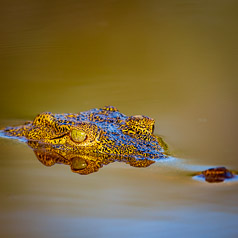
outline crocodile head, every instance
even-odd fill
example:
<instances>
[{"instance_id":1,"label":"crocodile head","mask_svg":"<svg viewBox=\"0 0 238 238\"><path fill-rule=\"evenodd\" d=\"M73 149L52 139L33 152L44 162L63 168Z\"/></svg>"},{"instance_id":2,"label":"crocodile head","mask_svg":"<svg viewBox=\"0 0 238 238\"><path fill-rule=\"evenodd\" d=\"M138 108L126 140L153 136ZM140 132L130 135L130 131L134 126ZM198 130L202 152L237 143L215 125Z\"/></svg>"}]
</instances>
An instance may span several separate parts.
<instances>
[{"instance_id":1,"label":"crocodile head","mask_svg":"<svg viewBox=\"0 0 238 238\"><path fill-rule=\"evenodd\" d=\"M4 133L11 137L23 138L29 141L35 141L46 145L50 145L52 148L88 155L98 155L100 154L113 156L130 157L138 159L142 159L146 158L151 159L157 159L165 157L163 151L161 139L153 134L154 126L154 120L146 116L132 116L128 117L119 112L116 108L109 106L101 109L94 109L76 114L55 114L47 112L39 114L34 120L29 122L24 125L15 127L8 127L4 129Z\"/></svg>"}]
</instances>

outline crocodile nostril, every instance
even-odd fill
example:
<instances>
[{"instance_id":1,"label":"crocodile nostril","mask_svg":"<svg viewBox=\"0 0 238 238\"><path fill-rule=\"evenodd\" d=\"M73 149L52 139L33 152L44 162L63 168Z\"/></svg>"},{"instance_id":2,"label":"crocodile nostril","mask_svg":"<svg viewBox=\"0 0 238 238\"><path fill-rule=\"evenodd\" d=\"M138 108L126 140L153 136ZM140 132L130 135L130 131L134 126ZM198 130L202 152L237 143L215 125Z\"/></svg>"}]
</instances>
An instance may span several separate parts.
<instances>
[{"instance_id":1,"label":"crocodile nostril","mask_svg":"<svg viewBox=\"0 0 238 238\"><path fill-rule=\"evenodd\" d=\"M84 131L75 129L73 129L70 134L71 139L75 142L78 142L76 143L82 142L86 139L87 135Z\"/></svg>"}]
</instances>

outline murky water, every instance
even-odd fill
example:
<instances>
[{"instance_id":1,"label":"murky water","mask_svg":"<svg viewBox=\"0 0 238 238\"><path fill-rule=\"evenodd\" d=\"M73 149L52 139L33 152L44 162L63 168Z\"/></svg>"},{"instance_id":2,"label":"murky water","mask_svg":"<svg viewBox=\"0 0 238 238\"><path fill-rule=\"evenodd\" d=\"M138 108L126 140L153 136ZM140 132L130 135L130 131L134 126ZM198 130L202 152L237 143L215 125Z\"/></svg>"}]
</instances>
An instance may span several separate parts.
<instances>
[{"instance_id":1,"label":"murky water","mask_svg":"<svg viewBox=\"0 0 238 238\"><path fill-rule=\"evenodd\" d=\"M17 141L0 138L1 153L0 158L1 189L0 194L0 237L7 237L181 237L237 237L238 213L238 183L211 184L193 180L186 166L225 166L234 170L238 170L237 133L237 98L238 18L236 1L112 1L36 1L1 1L0 27L1 31L0 45L1 99L0 126L20 124L26 120L32 120L34 116L43 111L48 111L60 113L69 112L74 113L108 105L116 106L121 112L127 115L143 114L156 119L155 133L163 136L168 144L171 152L177 158L184 159L175 166L171 166L172 161L165 163L156 163L147 168L136 168L120 163L113 163L90 175L82 176L72 173L67 166L59 165L46 167L39 162L30 148L25 144Z\"/></svg>"}]
</instances>

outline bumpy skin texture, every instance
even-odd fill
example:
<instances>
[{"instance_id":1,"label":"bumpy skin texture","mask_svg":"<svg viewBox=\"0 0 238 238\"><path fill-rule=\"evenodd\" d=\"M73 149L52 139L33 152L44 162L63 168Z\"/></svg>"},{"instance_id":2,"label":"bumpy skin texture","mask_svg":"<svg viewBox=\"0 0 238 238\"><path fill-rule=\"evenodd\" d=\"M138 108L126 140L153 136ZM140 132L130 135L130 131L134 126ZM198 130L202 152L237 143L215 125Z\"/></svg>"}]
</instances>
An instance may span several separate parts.
<instances>
[{"instance_id":1,"label":"bumpy skin texture","mask_svg":"<svg viewBox=\"0 0 238 238\"><path fill-rule=\"evenodd\" d=\"M224 167L218 167L216 168L211 168L207 170L200 172L198 175L206 181L210 183L216 183L223 182L225 180L230 179L235 177L235 175L230 171Z\"/></svg>"},{"instance_id":2,"label":"bumpy skin texture","mask_svg":"<svg viewBox=\"0 0 238 238\"><path fill-rule=\"evenodd\" d=\"M5 135L24 138L28 141L35 141L46 145L50 145L52 149L62 150L83 155L104 155L117 156L125 158L144 159L156 159L165 158L161 144L161 139L153 134L154 124L154 120L146 116L134 116L128 117L119 112L115 107L110 106L100 109L94 109L76 114L53 114L48 112L40 114L31 122L29 122L25 125L16 127L9 127L4 129ZM74 134L79 132L85 134L85 139L79 142L74 138Z\"/></svg>"},{"instance_id":3,"label":"bumpy skin texture","mask_svg":"<svg viewBox=\"0 0 238 238\"><path fill-rule=\"evenodd\" d=\"M96 172L105 165L107 165L116 161L119 162L123 162L130 165L134 167L147 167L154 163L154 160L144 159L138 159L127 157L113 156L101 154L96 156L90 155L86 155L69 151L65 151L61 149L54 148L50 145L44 145L41 143L34 141L28 141L28 145L32 148L36 156L40 162L46 166L52 166L55 164L62 164L67 165L71 167L72 172L77 173L82 175L86 175L91 173Z\"/></svg>"}]
</instances>

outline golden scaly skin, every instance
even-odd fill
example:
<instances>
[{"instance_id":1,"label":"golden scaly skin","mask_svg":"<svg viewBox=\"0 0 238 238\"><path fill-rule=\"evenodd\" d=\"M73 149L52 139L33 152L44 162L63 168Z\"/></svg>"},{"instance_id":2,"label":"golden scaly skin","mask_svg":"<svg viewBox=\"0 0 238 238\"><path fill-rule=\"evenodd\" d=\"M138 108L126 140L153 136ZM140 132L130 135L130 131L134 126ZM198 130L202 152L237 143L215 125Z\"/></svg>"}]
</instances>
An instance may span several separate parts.
<instances>
[{"instance_id":1,"label":"golden scaly skin","mask_svg":"<svg viewBox=\"0 0 238 238\"><path fill-rule=\"evenodd\" d=\"M166 149L166 145L161 138L153 135L154 124L154 120L145 116L134 116L128 117L122 114L114 107L110 106L100 109L94 109L77 114L53 114L48 112L39 114L34 120L28 122L23 125L15 127L8 127L3 130L6 136L25 139L36 155L39 160L46 166L51 166L56 163L70 165L72 171L81 174L87 174L98 171L102 166L116 161L123 162L135 167L146 167L154 163L156 159L166 158L163 147Z\"/></svg>"},{"instance_id":2,"label":"golden scaly skin","mask_svg":"<svg viewBox=\"0 0 238 238\"><path fill-rule=\"evenodd\" d=\"M46 166L52 166L55 164L63 164L67 165L71 167L72 172L77 173L82 175L86 175L91 173L96 172L105 165L107 165L116 161L119 162L123 162L132 166L137 167L147 167L155 162L147 159L139 160L132 158L126 158L101 154L101 155L96 156L70 152L71 151L66 151L59 149L54 149L49 145L44 145L40 143L33 141L29 141L28 144L33 150L36 156L40 162Z\"/></svg>"},{"instance_id":3,"label":"golden scaly skin","mask_svg":"<svg viewBox=\"0 0 238 238\"><path fill-rule=\"evenodd\" d=\"M146 167L154 163L156 159L162 159L167 157L166 153L167 147L162 138L154 135L153 133L155 121L151 118L140 115L128 117L118 111L115 107L109 106L100 109L94 109L76 114L53 114L48 112L39 114L34 120L17 127L8 127L3 130L4 134L10 137L23 138L33 150L40 161L47 166L51 166L57 163L65 164L70 166L72 171L81 174L89 174L97 171L103 166L115 161L124 162L135 167ZM224 168L213 168L197 174L209 182L220 182L225 179L234 177L233 173Z\"/></svg>"},{"instance_id":4,"label":"golden scaly skin","mask_svg":"<svg viewBox=\"0 0 238 238\"><path fill-rule=\"evenodd\" d=\"M105 107L102 109L95 109L77 114L63 114L41 113L32 122L28 122L26 125L15 127L8 127L4 129L4 133L11 137L25 138L28 141L35 141L52 146L52 148L61 149L61 150L80 153L86 155L107 155L125 157L131 157L137 159L142 159L146 158L151 159L156 159L165 158L166 156L163 152L161 140L153 134L154 120L145 116L134 116L128 117L122 114L114 107Z\"/></svg>"},{"instance_id":5,"label":"golden scaly skin","mask_svg":"<svg viewBox=\"0 0 238 238\"><path fill-rule=\"evenodd\" d=\"M217 183L222 182L227 179L230 179L235 177L235 172L230 171L224 167L219 167L215 168L211 168L204 171L198 173L197 175L202 178L206 181L210 183Z\"/></svg>"}]
</instances>

